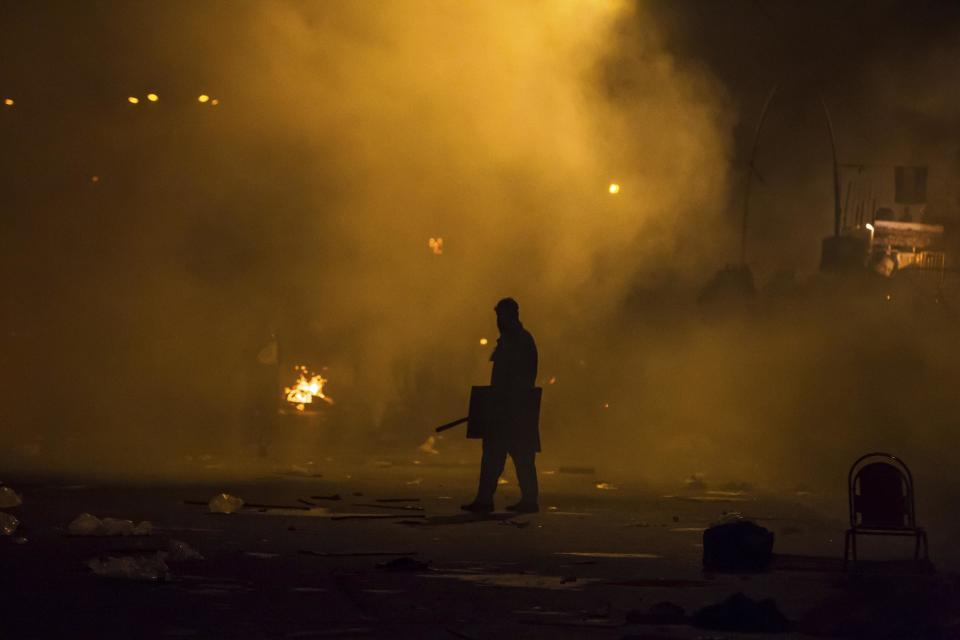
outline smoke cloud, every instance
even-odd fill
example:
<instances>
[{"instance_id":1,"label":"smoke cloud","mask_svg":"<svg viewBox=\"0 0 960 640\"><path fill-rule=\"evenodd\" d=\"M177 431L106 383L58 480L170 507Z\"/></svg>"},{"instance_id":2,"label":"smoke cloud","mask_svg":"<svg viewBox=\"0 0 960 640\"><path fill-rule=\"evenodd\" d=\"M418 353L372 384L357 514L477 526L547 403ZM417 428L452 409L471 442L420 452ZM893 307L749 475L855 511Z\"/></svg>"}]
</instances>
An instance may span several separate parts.
<instances>
[{"instance_id":1,"label":"smoke cloud","mask_svg":"<svg viewBox=\"0 0 960 640\"><path fill-rule=\"evenodd\" d=\"M131 471L167 469L207 452L248 464L253 447L248 403L267 384L250 371L272 333L280 340L280 385L292 383L294 364L324 373L335 402L324 425L283 420L276 435L313 460L337 452L409 458L435 425L464 412L469 385L487 382L496 300L513 295L540 347L545 466L583 462L629 478L672 483L699 471L714 479L790 483L811 476L811 458L834 471L867 448L895 447L934 460L938 454L903 436L902 423L918 415L939 438L956 408L942 385L956 379L955 358L940 348L952 335L945 325L918 332L915 315L883 305L886 284L845 287L827 280L770 279L775 272L814 273L820 238L831 231L829 144L816 96L823 95L833 110L842 156L867 153L871 125L899 121L905 110L875 104L913 105L910 131L884 139L888 158L905 138L938 144L936 157L958 158L942 137L912 135L927 125L935 133L952 112L945 92L920 101L901 100L956 57L940 37L903 65L876 51L822 73L828 53L808 53L816 11L786 2L783 19L738 4L591 2L409 2L367 4L320 2L63 4L50 20L10 7L0 66L18 103L0 119L10 152L0 160L10 214L3 228L9 382L2 393L11 413L0 422L11 464ZM743 166L762 99L775 81L782 84L762 139L747 256L766 292L749 317L715 318L696 305L697 289L736 254ZM475 450L451 435L435 443L442 456L467 459ZM835 25L823 37L835 45L850 31ZM126 99L150 91L160 100L131 106ZM947 212L956 183L944 178Z\"/></svg>"}]
</instances>

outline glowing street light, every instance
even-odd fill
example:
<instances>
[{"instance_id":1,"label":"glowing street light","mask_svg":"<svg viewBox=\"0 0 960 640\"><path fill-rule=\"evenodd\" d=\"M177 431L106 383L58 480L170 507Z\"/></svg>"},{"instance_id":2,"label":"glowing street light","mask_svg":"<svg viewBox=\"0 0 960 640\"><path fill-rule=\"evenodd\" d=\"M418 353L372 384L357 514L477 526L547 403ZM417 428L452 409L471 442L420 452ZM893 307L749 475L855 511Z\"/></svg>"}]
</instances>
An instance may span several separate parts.
<instances>
[{"instance_id":1,"label":"glowing street light","mask_svg":"<svg viewBox=\"0 0 960 640\"><path fill-rule=\"evenodd\" d=\"M7 98L3 100L3 104L8 107L12 107L15 103L13 99L9 98Z\"/></svg>"},{"instance_id":2,"label":"glowing street light","mask_svg":"<svg viewBox=\"0 0 960 640\"><path fill-rule=\"evenodd\" d=\"M480 338L479 342L481 346L482 345L487 345L488 343L488 339L486 338Z\"/></svg>"},{"instance_id":3,"label":"glowing street light","mask_svg":"<svg viewBox=\"0 0 960 640\"><path fill-rule=\"evenodd\" d=\"M210 97L206 94L202 94L198 96L198 102L202 103L206 103L210 101Z\"/></svg>"},{"instance_id":4,"label":"glowing street light","mask_svg":"<svg viewBox=\"0 0 960 640\"><path fill-rule=\"evenodd\" d=\"M618 194L620 190L620 185L617 183L611 183L608 188L608 192L611 194Z\"/></svg>"},{"instance_id":5,"label":"glowing street light","mask_svg":"<svg viewBox=\"0 0 960 640\"><path fill-rule=\"evenodd\" d=\"M153 93L149 93L148 95L147 93L147 99L151 102L157 102L159 98L157 94Z\"/></svg>"},{"instance_id":6,"label":"glowing street light","mask_svg":"<svg viewBox=\"0 0 960 640\"><path fill-rule=\"evenodd\" d=\"M139 98L131 96L126 99L129 103L134 105L139 104Z\"/></svg>"}]
</instances>

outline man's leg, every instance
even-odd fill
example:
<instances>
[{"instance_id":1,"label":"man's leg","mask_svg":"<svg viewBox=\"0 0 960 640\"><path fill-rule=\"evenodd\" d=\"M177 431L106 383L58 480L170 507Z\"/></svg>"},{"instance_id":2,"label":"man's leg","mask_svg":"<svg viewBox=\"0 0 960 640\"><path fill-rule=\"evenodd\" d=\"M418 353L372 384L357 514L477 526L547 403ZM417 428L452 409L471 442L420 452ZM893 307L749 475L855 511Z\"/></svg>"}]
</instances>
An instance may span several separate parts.
<instances>
[{"instance_id":1,"label":"man's leg","mask_svg":"<svg viewBox=\"0 0 960 640\"><path fill-rule=\"evenodd\" d=\"M493 503L493 497L498 485L498 481L504 469L507 453L507 444L491 439L484 439L478 488L476 502L489 505Z\"/></svg>"},{"instance_id":2,"label":"man's leg","mask_svg":"<svg viewBox=\"0 0 960 640\"><path fill-rule=\"evenodd\" d=\"M528 505L538 505L538 482L535 464L535 451L524 449L519 450L515 449L511 449L510 454L515 466L517 477L521 492L521 503Z\"/></svg>"}]
</instances>

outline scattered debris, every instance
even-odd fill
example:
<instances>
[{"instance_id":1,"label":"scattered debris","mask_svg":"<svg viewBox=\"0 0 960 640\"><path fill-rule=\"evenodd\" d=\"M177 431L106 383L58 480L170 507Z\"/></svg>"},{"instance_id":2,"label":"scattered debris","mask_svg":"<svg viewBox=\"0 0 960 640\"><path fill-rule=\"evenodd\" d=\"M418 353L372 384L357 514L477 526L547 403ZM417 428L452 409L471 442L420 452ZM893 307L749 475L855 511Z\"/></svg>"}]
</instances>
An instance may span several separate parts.
<instances>
[{"instance_id":1,"label":"scattered debris","mask_svg":"<svg viewBox=\"0 0 960 640\"><path fill-rule=\"evenodd\" d=\"M720 571L757 571L765 569L771 563L774 537L772 532L748 520L741 520L712 526L703 533L703 564L705 569Z\"/></svg>"},{"instance_id":2,"label":"scattered debris","mask_svg":"<svg viewBox=\"0 0 960 640\"><path fill-rule=\"evenodd\" d=\"M19 526L20 522L15 516L4 512L0 512L0 535L9 536L13 534Z\"/></svg>"},{"instance_id":3,"label":"scattered debris","mask_svg":"<svg viewBox=\"0 0 960 640\"><path fill-rule=\"evenodd\" d=\"M390 514L365 514L357 513L353 514L333 515L330 520L368 519L385 519L408 518L426 518L426 514L410 514L398 515Z\"/></svg>"},{"instance_id":4,"label":"scattered debris","mask_svg":"<svg viewBox=\"0 0 960 640\"><path fill-rule=\"evenodd\" d=\"M601 490L618 490L618 487L608 482L597 482L595 485L596 489Z\"/></svg>"},{"instance_id":5,"label":"scattered debris","mask_svg":"<svg viewBox=\"0 0 960 640\"><path fill-rule=\"evenodd\" d=\"M421 498L382 498L375 501L383 503L400 502L419 502ZM440 498L444 498L442 495Z\"/></svg>"},{"instance_id":6,"label":"scattered debris","mask_svg":"<svg viewBox=\"0 0 960 640\"><path fill-rule=\"evenodd\" d=\"M310 500L321 500L338 501L342 499L340 494L336 493L336 494L327 495L327 496L322 495L318 495L310 496Z\"/></svg>"},{"instance_id":7,"label":"scattered debris","mask_svg":"<svg viewBox=\"0 0 960 640\"><path fill-rule=\"evenodd\" d=\"M576 581L563 582L563 578L569 576L551 575L545 575L534 573L511 573L500 570L493 572L478 572L474 570L462 571L451 571L439 572L435 569L430 572L421 574L423 578L447 580L455 580L486 588L532 589L570 591L580 591L599 581L598 579L578 577Z\"/></svg>"},{"instance_id":8,"label":"scattered debris","mask_svg":"<svg viewBox=\"0 0 960 640\"><path fill-rule=\"evenodd\" d=\"M306 555L324 557L357 557L380 556L412 556L417 555L417 551L393 552L379 551L357 552L321 552L310 550L299 550L299 554Z\"/></svg>"},{"instance_id":9,"label":"scattered debris","mask_svg":"<svg viewBox=\"0 0 960 640\"><path fill-rule=\"evenodd\" d=\"M81 536L150 536L154 530L151 522L142 520L139 524L134 525L133 521L129 520L110 518L109 517L101 519L89 513L82 513L69 523L67 530L70 535Z\"/></svg>"},{"instance_id":10,"label":"scattered debris","mask_svg":"<svg viewBox=\"0 0 960 640\"><path fill-rule=\"evenodd\" d=\"M425 442L418 446L418 450L422 452L435 455L440 453L435 447L437 440L436 436L430 435Z\"/></svg>"},{"instance_id":11,"label":"scattered debris","mask_svg":"<svg viewBox=\"0 0 960 640\"><path fill-rule=\"evenodd\" d=\"M22 499L12 488L5 486L0 486L0 508L10 508L20 506L22 503Z\"/></svg>"},{"instance_id":12,"label":"scattered debris","mask_svg":"<svg viewBox=\"0 0 960 640\"><path fill-rule=\"evenodd\" d=\"M418 486L422 483L422 479L421 478L418 478L405 482L405 485L410 486Z\"/></svg>"},{"instance_id":13,"label":"scattered debris","mask_svg":"<svg viewBox=\"0 0 960 640\"><path fill-rule=\"evenodd\" d=\"M384 504L362 503L352 503L352 506L358 506L371 508L416 511L424 511L424 507L415 505L398 505Z\"/></svg>"},{"instance_id":14,"label":"scattered debris","mask_svg":"<svg viewBox=\"0 0 960 640\"><path fill-rule=\"evenodd\" d=\"M120 557L110 556L103 558L95 558L88 561L87 566L97 575L104 577L129 579L133 580L157 582L166 580L170 578L169 568L159 554L147 556L124 556Z\"/></svg>"},{"instance_id":15,"label":"scattered debris","mask_svg":"<svg viewBox=\"0 0 960 640\"><path fill-rule=\"evenodd\" d=\"M500 525L505 525L512 526L518 528L525 528L530 525L530 521L522 520L515 520L510 519L506 520L502 520L497 523Z\"/></svg>"},{"instance_id":16,"label":"scattered debris","mask_svg":"<svg viewBox=\"0 0 960 640\"><path fill-rule=\"evenodd\" d=\"M684 495L680 496L670 494L661 496L662 498L681 501L707 503L705 502L747 502L751 498L744 496L741 492L707 491L705 495Z\"/></svg>"},{"instance_id":17,"label":"scattered debris","mask_svg":"<svg viewBox=\"0 0 960 640\"><path fill-rule=\"evenodd\" d=\"M212 498L207 502L210 513L230 514L236 512L244 506L244 502L241 498L225 493L221 493Z\"/></svg>"},{"instance_id":18,"label":"scattered debris","mask_svg":"<svg viewBox=\"0 0 960 640\"><path fill-rule=\"evenodd\" d=\"M790 630L792 624L779 610L773 598L755 601L741 593L736 593L718 604L710 605L696 611L692 617L692 623L697 627L715 630L768 633L778 633Z\"/></svg>"},{"instance_id":19,"label":"scattered debris","mask_svg":"<svg viewBox=\"0 0 960 640\"><path fill-rule=\"evenodd\" d=\"M195 560L203 560L204 556L187 543L176 539L169 539L166 551L162 551L157 555L162 554L162 559L173 562L177 562Z\"/></svg>"},{"instance_id":20,"label":"scattered debris","mask_svg":"<svg viewBox=\"0 0 960 640\"><path fill-rule=\"evenodd\" d=\"M652 605L647 611L631 610L626 613L626 622L630 624L685 624L687 621L684 608L672 602L664 601Z\"/></svg>"},{"instance_id":21,"label":"scattered debris","mask_svg":"<svg viewBox=\"0 0 960 640\"><path fill-rule=\"evenodd\" d=\"M429 570L430 561L421 561L409 556L403 556L389 561L376 564L377 568L394 572L420 572Z\"/></svg>"},{"instance_id":22,"label":"scattered debris","mask_svg":"<svg viewBox=\"0 0 960 640\"><path fill-rule=\"evenodd\" d=\"M595 475L595 469L590 467L580 467L572 466L566 467L562 466L557 470L561 474Z\"/></svg>"}]
</instances>

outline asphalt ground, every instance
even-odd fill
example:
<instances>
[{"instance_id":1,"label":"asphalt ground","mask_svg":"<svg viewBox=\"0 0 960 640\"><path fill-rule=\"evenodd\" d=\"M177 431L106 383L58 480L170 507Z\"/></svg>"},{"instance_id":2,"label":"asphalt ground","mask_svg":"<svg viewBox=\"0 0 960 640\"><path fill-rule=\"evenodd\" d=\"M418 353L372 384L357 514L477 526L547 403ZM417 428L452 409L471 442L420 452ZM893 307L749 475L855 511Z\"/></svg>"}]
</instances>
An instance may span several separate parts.
<instances>
[{"instance_id":1,"label":"asphalt ground","mask_svg":"<svg viewBox=\"0 0 960 640\"><path fill-rule=\"evenodd\" d=\"M759 635L698 628L689 623L692 612L740 592L756 600L770 598L795 627L777 637L840 635L856 637L953 637L960 621L952 543L956 536L947 524L931 528L931 552L937 571L909 562L913 546L906 540L867 540L861 546L862 557L876 560L842 571L845 495L679 487L675 490L618 484L600 490L597 475L541 469L542 498L540 514L516 516L500 511L485 519L460 512L457 505L470 499L476 474L473 467L334 462L240 474L214 469L193 474L192 480L28 475L2 478L23 497L23 505L5 510L22 522L15 534L0 539L2 637L7 638L498 638L755 638ZM753 574L706 574L701 567L702 529L732 516L749 518L774 532L777 558L769 571ZM167 561L169 576L156 581L97 575L87 564L92 558L125 557L155 558L172 540L185 542L204 556L202 560ZM70 536L67 524L82 513L153 523L151 536ZM662 601L681 606L687 618L662 625L638 617ZM220 491L239 496L249 505L230 515L210 513L205 503ZM498 507L517 499L516 485L510 475L498 494ZM932 522L950 523L951 510L928 505ZM400 571L380 565L400 559Z\"/></svg>"}]
</instances>

